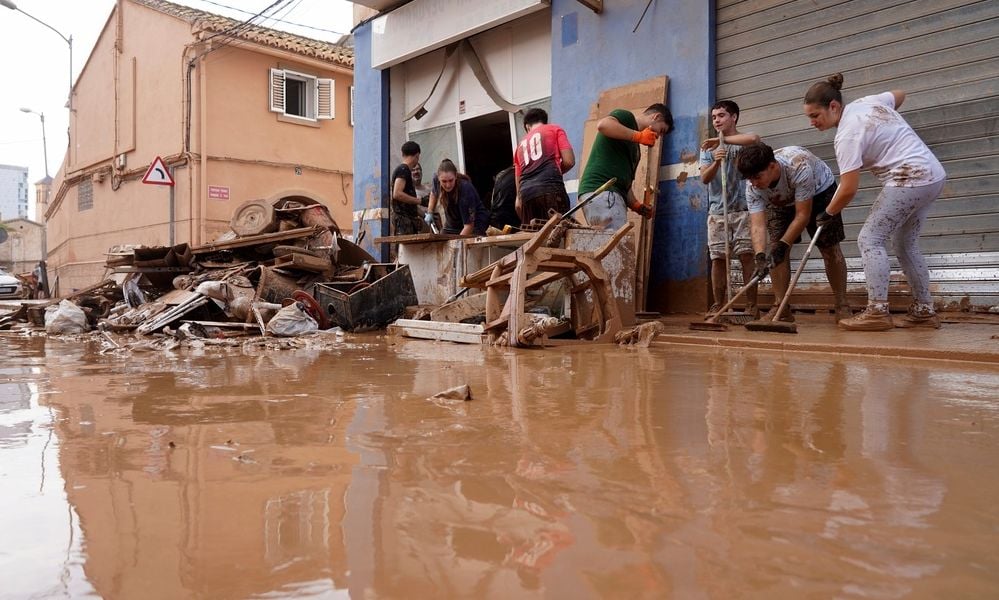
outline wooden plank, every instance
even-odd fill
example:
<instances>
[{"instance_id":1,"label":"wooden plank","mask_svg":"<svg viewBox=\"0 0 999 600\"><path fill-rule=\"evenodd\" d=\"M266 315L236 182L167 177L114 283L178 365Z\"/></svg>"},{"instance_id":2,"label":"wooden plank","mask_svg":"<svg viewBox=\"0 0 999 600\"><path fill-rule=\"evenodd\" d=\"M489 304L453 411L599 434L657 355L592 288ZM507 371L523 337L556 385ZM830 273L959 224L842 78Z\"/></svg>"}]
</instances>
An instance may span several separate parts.
<instances>
[{"instance_id":1,"label":"wooden plank","mask_svg":"<svg viewBox=\"0 0 999 600\"><path fill-rule=\"evenodd\" d=\"M413 234L376 237L372 243L378 244L385 243L397 243L402 244L423 243L445 241L464 238L472 238L476 236L465 236L446 234L421 233L419 234Z\"/></svg>"},{"instance_id":2,"label":"wooden plank","mask_svg":"<svg viewBox=\"0 0 999 600\"><path fill-rule=\"evenodd\" d=\"M487 294L483 291L482 293L471 295L441 306L430 312L431 321L457 323L464 319L480 315L485 313L486 298Z\"/></svg>"},{"instance_id":3,"label":"wooden plank","mask_svg":"<svg viewBox=\"0 0 999 600\"><path fill-rule=\"evenodd\" d=\"M284 241L311 237L329 230L324 227L317 226L297 229L280 232L249 236L221 242L210 242L203 246L190 249L193 255L207 254L223 250L243 248Z\"/></svg>"},{"instance_id":4,"label":"wooden plank","mask_svg":"<svg viewBox=\"0 0 999 600\"><path fill-rule=\"evenodd\" d=\"M387 331L390 335L394 335L411 338L472 344L485 344L488 340L482 325L480 325L399 319L387 327Z\"/></svg>"}]
</instances>

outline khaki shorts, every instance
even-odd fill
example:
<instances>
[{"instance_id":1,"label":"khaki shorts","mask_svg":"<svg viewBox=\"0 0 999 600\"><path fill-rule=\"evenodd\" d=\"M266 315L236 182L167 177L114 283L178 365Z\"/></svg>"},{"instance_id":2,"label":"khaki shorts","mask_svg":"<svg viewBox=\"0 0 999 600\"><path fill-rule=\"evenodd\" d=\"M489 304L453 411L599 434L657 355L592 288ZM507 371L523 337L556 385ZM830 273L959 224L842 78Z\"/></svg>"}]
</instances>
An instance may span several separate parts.
<instances>
[{"instance_id":1,"label":"khaki shorts","mask_svg":"<svg viewBox=\"0 0 999 600\"><path fill-rule=\"evenodd\" d=\"M729 213L729 239L731 256L736 257L746 254L752 254L752 246L750 228L750 216L748 211ZM708 247L711 259L725 259L725 228L723 215L709 214L707 222Z\"/></svg>"}]
</instances>

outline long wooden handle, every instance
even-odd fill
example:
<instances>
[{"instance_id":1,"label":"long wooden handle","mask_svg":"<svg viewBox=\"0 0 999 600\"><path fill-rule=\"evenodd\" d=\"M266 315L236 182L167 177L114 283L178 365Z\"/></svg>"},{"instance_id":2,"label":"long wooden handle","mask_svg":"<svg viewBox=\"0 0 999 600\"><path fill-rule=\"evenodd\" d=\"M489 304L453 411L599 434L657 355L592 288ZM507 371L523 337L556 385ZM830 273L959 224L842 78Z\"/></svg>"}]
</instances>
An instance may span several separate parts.
<instances>
[{"instance_id":1,"label":"long wooden handle","mask_svg":"<svg viewBox=\"0 0 999 600\"><path fill-rule=\"evenodd\" d=\"M708 321L713 322L716 318L724 313L747 291L752 287L758 284L761 278L760 276L755 276L745 285L722 307L707 319Z\"/></svg>"},{"instance_id":2,"label":"long wooden handle","mask_svg":"<svg viewBox=\"0 0 999 600\"><path fill-rule=\"evenodd\" d=\"M780 316L788 303L792 292L799 278L824 226L819 226L814 233L802 259L789 284L783 299L778 309L773 318L774 322Z\"/></svg>"}]
</instances>

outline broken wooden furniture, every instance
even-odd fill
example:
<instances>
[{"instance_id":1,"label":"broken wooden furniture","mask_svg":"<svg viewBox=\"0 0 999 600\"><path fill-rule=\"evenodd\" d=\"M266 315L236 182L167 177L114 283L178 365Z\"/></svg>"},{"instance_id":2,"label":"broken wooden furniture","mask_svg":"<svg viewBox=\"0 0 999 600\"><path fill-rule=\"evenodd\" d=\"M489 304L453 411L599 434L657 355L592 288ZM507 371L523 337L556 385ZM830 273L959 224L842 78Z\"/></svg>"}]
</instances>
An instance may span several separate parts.
<instances>
[{"instance_id":1,"label":"broken wooden furniture","mask_svg":"<svg viewBox=\"0 0 999 600\"><path fill-rule=\"evenodd\" d=\"M600 262L624 237L634 226L630 223L617 230L604 245L595 251L572 250L556 247L545 247L546 242L561 220L561 215L555 215L520 248L477 272L461 279L461 286L487 290L485 330L493 342L504 332L509 331L508 344L512 346L571 343L585 340L611 343L622 326L621 319L611 287L611 278ZM573 307L584 304L588 295L592 295L595 308L592 319L586 323L575 323L576 340L549 339L551 328L540 334L535 326L539 316L525 312L527 293L565 279Z\"/></svg>"}]
</instances>

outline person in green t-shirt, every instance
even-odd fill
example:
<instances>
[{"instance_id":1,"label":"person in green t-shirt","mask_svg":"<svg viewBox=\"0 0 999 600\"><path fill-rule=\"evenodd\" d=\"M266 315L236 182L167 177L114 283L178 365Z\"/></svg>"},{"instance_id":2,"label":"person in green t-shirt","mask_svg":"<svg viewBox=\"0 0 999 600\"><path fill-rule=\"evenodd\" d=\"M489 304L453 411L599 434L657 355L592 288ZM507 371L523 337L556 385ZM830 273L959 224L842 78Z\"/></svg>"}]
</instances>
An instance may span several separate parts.
<instances>
[{"instance_id":1,"label":"person in green t-shirt","mask_svg":"<svg viewBox=\"0 0 999 600\"><path fill-rule=\"evenodd\" d=\"M616 109L597 123L598 133L591 149L578 189L578 201L583 202L598 188L612 178L617 177L615 186L591 199L583 210L589 225L615 230L627 223L627 208L631 209L647 218L652 218L650 207L634 196L631 189L640 156L639 145L653 146L658 138L669 133L673 128L673 118L669 109L661 102L650 106L639 115L623 109Z\"/></svg>"}]
</instances>

